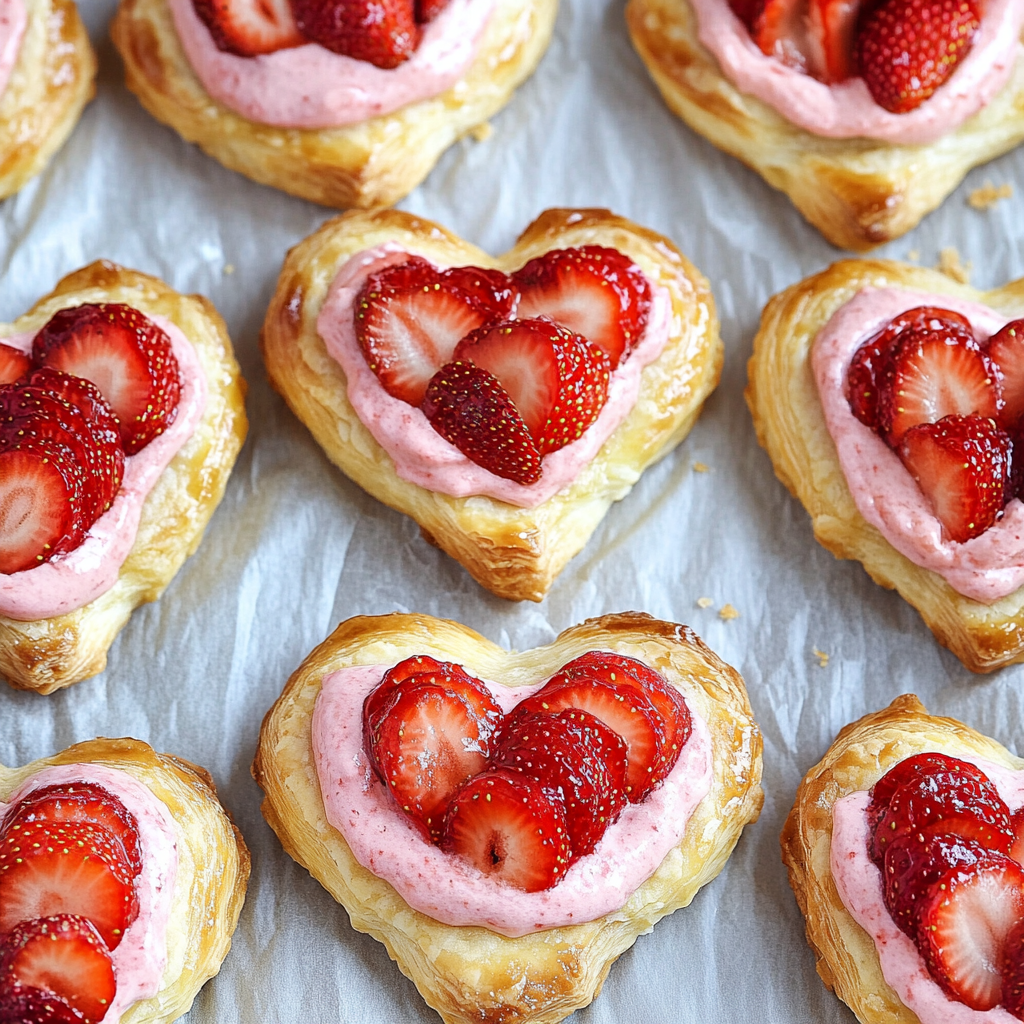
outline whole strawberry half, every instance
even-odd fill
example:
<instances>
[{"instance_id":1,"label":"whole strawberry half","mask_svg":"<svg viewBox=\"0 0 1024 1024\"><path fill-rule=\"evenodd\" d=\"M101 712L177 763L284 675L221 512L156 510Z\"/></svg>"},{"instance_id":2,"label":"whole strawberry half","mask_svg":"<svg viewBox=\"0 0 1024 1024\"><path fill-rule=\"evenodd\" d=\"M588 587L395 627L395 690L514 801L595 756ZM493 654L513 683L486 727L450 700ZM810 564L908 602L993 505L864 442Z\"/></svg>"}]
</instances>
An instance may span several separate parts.
<instances>
[{"instance_id":1,"label":"whole strawberry half","mask_svg":"<svg viewBox=\"0 0 1024 1024\"><path fill-rule=\"evenodd\" d=\"M17 381L28 373L31 365L29 357L25 353L6 344L0 343L0 384L9 384Z\"/></svg>"},{"instance_id":2,"label":"whole strawberry half","mask_svg":"<svg viewBox=\"0 0 1024 1024\"><path fill-rule=\"evenodd\" d=\"M457 345L453 358L458 361L473 363L492 374L508 394L530 433L542 457L578 439L597 417L606 402L609 379L609 361L603 350L586 338L545 319L524 319L499 322L472 332Z\"/></svg>"},{"instance_id":3,"label":"whole strawberry half","mask_svg":"<svg viewBox=\"0 0 1024 1024\"><path fill-rule=\"evenodd\" d=\"M60 311L38 332L33 344L33 362L38 366L47 366L91 381L99 390L118 418L125 454L135 454L170 425L176 416L181 391L180 370L169 339L164 331L138 310L122 304L86 304Z\"/></svg>"},{"instance_id":4,"label":"whole strawberry half","mask_svg":"<svg viewBox=\"0 0 1024 1024\"><path fill-rule=\"evenodd\" d=\"M305 44L309 41L300 33L293 14L290 0L192 0L195 11L207 27L214 42L218 49L244 57L251 57Z\"/></svg>"},{"instance_id":5,"label":"whole strawberry half","mask_svg":"<svg viewBox=\"0 0 1024 1024\"><path fill-rule=\"evenodd\" d=\"M297 26L303 36L334 52L387 69L398 67L412 56L420 41L421 29L416 19L415 0L290 0Z\"/></svg>"},{"instance_id":6,"label":"whole strawberry half","mask_svg":"<svg viewBox=\"0 0 1024 1024\"><path fill-rule=\"evenodd\" d=\"M899 114L916 109L946 81L969 50L980 21L981 9L979 0L886 0L860 21L854 44L854 60L875 102L888 111Z\"/></svg>"},{"instance_id":7,"label":"whole strawberry half","mask_svg":"<svg viewBox=\"0 0 1024 1024\"><path fill-rule=\"evenodd\" d=\"M1000 424L1008 431L1020 431L1024 417L1024 319L1018 319L1007 324L989 339L985 352L998 372L1004 404L999 415Z\"/></svg>"}]
</instances>

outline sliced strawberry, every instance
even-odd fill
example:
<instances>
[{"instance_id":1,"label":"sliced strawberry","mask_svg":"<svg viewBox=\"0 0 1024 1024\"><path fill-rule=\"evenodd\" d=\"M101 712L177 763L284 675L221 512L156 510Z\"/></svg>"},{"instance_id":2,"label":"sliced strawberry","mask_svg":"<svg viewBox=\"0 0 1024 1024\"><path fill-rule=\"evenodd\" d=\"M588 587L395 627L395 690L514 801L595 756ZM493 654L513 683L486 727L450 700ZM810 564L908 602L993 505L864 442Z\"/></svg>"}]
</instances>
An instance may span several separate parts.
<instances>
[{"instance_id":1,"label":"sliced strawberry","mask_svg":"<svg viewBox=\"0 0 1024 1024\"><path fill-rule=\"evenodd\" d=\"M980 20L981 5L979 0L886 0L862 19L857 29L854 47L854 60L875 102L890 112L903 113L915 109L941 86L969 51Z\"/></svg>"},{"instance_id":2,"label":"sliced strawberry","mask_svg":"<svg viewBox=\"0 0 1024 1024\"><path fill-rule=\"evenodd\" d=\"M363 703L362 716L364 745L369 751L369 739L383 711L398 695L400 686L412 677L428 673L446 672L449 667L461 670L461 666L440 662L428 656L418 655L404 660L386 672L380 683L366 696Z\"/></svg>"},{"instance_id":3,"label":"sliced strawberry","mask_svg":"<svg viewBox=\"0 0 1024 1024\"><path fill-rule=\"evenodd\" d=\"M986 853L973 866L954 868L934 882L921 904L917 944L930 973L947 995L975 1010L989 1010L1000 1002L1003 986L999 971L1008 934L1024 916L1024 868L1009 858L995 853Z\"/></svg>"},{"instance_id":4,"label":"sliced strawberry","mask_svg":"<svg viewBox=\"0 0 1024 1024\"><path fill-rule=\"evenodd\" d=\"M118 418L125 454L133 455L166 429L176 417L181 387L179 367L167 334L139 311L122 304L88 304L59 311L37 334L33 346L33 359L36 365L48 366L86 379L95 384Z\"/></svg>"},{"instance_id":5,"label":"sliced strawberry","mask_svg":"<svg viewBox=\"0 0 1024 1024\"><path fill-rule=\"evenodd\" d=\"M458 342L472 331L510 312L515 295L505 274L473 268L440 269L417 256L406 261L386 268L368 277L356 301L355 331L365 359L388 393L415 406L422 402L429 379L450 360Z\"/></svg>"},{"instance_id":6,"label":"sliced strawberry","mask_svg":"<svg viewBox=\"0 0 1024 1024\"><path fill-rule=\"evenodd\" d=\"M514 715L503 728L493 755L493 763L530 776L559 793L566 809L566 824L571 855L570 863L592 852L607 828L619 815L626 802L625 787L626 745L618 735L593 716L577 709L570 709L556 715L545 712L526 712Z\"/></svg>"},{"instance_id":7,"label":"sliced strawberry","mask_svg":"<svg viewBox=\"0 0 1024 1024\"><path fill-rule=\"evenodd\" d=\"M896 790L906 783L918 781L921 777L941 773L958 772L974 778L981 782L989 782L988 777L972 763L938 752L926 752L910 756L899 762L877 781L871 791L871 808L879 808L884 812Z\"/></svg>"},{"instance_id":8,"label":"sliced strawberry","mask_svg":"<svg viewBox=\"0 0 1024 1024\"><path fill-rule=\"evenodd\" d=\"M1007 434L995 425L994 420L973 416L948 416L935 423L922 424L909 429L897 451L903 464L918 483L949 539L960 543L981 534L1000 518L1009 497L1012 443Z\"/></svg>"},{"instance_id":9,"label":"sliced strawberry","mask_svg":"<svg viewBox=\"0 0 1024 1024\"><path fill-rule=\"evenodd\" d=\"M110 952L94 926L84 917L63 914L22 922L9 933L0 947L0 989L16 985L37 989L57 995L82 1014L85 1020L93 1024L104 1017L115 995L116 985Z\"/></svg>"},{"instance_id":10,"label":"sliced strawberry","mask_svg":"<svg viewBox=\"0 0 1024 1024\"><path fill-rule=\"evenodd\" d=\"M453 359L473 363L494 376L511 399L543 456L577 440L598 416L606 401L609 378L609 364L603 350L583 337L545 319L526 319L499 322L471 333L456 346Z\"/></svg>"},{"instance_id":11,"label":"sliced strawberry","mask_svg":"<svg viewBox=\"0 0 1024 1024\"><path fill-rule=\"evenodd\" d=\"M999 417L1001 425L1008 430L1018 430L1024 417L1024 318L1009 323L989 339L985 352L998 370L1004 404Z\"/></svg>"},{"instance_id":12,"label":"sliced strawberry","mask_svg":"<svg viewBox=\"0 0 1024 1024\"><path fill-rule=\"evenodd\" d=\"M88 782L76 782L42 787L32 791L16 804L11 806L0 821L0 841L25 827L39 823L85 822L97 825L106 830L120 842L134 877L141 873L142 861L138 824L119 799L101 786Z\"/></svg>"},{"instance_id":13,"label":"sliced strawberry","mask_svg":"<svg viewBox=\"0 0 1024 1024\"><path fill-rule=\"evenodd\" d=\"M8 345L0 343L0 385L13 383L26 376L29 371L31 364L29 357L23 352Z\"/></svg>"},{"instance_id":14,"label":"sliced strawberry","mask_svg":"<svg viewBox=\"0 0 1024 1024\"><path fill-rule=\"evenodd\" d=\"M856 76L857 72L853 59L853 43L856 26L862 7L862 0L810 0L808 13L810 38L816 51L816 59L812 62L820 68L819 78L827 84L835 84Z\"/></svg>"},{"instance_id":15,"label":"sliced strawberry","mask_svg":"<svg viewBox=\"0 0 1024 1024\"><path fill-rule=\"evenodd\" d=\"M336 53L367 62L384 69L395 68L410 58L419 44L421 30L416 21L414 0L290 0L299 30L305 37Z\"/></svg>"},{"instance_id":16,"label":"sliced strawberry","mask_svg":"<svg viewBox=\"0 0 1024 1024\"><path fill-rule=\"evenodd\" d=\"M1004 1009L1018 1019L1024 1020L1024 917L1014 924L1007 934L1003 944L1003 955L999 965L1000 973L1002 977L1001 1000Z\"/></svg>"},{"instance_id":17,"label":"sliced strawberry","mask_svg":"<svg viewBox=\"0 0 1024 1024\"><path fill-rule=\"evenodd\" d=\"M575 248L550 251L530 261L511 276L521 292L516 316L525 319L546 316L602 348L608 357L611 369L615 368L642 336L648 320L651 301L650 287L645 275L628 257L616 250L600 246L587 245Z\"/></svg>"},{"instance_id":18,"label":"sliced strawberry","mask_svg":"<svg viewBox=\"0 0 1024 1024\"><path fill-rule=\"evenodd\" d=\"M444 822L442 850L460 855L485 875L519 889L534 892L552 887L563 879L570 857L566 831L566 813L560 797L536 779L505 767L492 767L468 780L453 797Z\"/></svg>"},{"instance_id":19,"label":"sliced strawberry","mask_svg":"<svg viewBox=\"0 0 1024 1024\"><path fill-rule=\"evenodd\" d=\"M1024 806L1013 812L1011 816L1011 828L1014 834L1014 838L1011 844L1008 855L1018 862L1024 865Z\"/></svg>"},{"instance_id":20,"label":"sliced strawberry","mask_svg":"<svg viewBox=\"0 0 1024 1024\"><path fill-rule=\"evenodd\" d=\"M0 573L11 574L31 568L77 546L85 534L86 472L69 446L60 442L44 438L0 443Z\"/></svg>"},{"instance_id":21,"label":"sliced strawberry","mask_svg":"<svg viewBox=\"0 0 1024 1024\"><path fill-rule=\"evenodd\" d=\"M471 460L496 475L526 485L534 483L542 476L541 455L528 429L510 397L493 375L472 363L455 361L441 368L429 382L422 406L423 412L436 431Z\"/></svg>"},{"instance_id":22,"label":"sliced strawberry","mask_svg":"<svg viewBox=\"0 0 1024 1024\"><path fill-rule=\"evenodd\" d=\"M85 1020L84 1016L65 1001L52 993L38 989L15 985L8 988L0 988L0 1024L82 1024Z\"/></svg>"},{"instance_id":23,"label":"sliced strawberry","mask_svg":"<svg viewBox=\"0 0 1024 1024\"><path fill-rule=\"evenodd\" d=\"M418 23L424 24L434 19L448 4L450 0L416 0L416 19Z\"/></svg>"},{"instance_id":24,"label":"sliced strawberry","mask_svg":"<svg viewBox=\"0 0 1024 1024\"><path fill-rule=\"evenodd\" d=\"M816 75L821 72L814 62L817 56L810 38L807 20L807 4L801 0L767 0L755 22L752 33L755 44L767 55L774 57L787 66Z\"/></svg>"},{"instance_id":25,"label":"sliced strawberry","mask_svg":"<svg viewBox=\"0 0 1024 1024\"><path fill-rule=\"evenodd\" d=\"M138 903L129 862L120 842L102 827L85 822L34 823L9 832L0 839L0 936L12 930L19 922L61 914L77 914L90 920L112 951L119 943L125 930L138 915Z\"/></svg>"},{"instance_id":26,"label":"sliced strawberry","mask_svg":"<svg viewBox=\"0 0 1024 1024\"><path fill-rule=\"evenodd\" d=\"M207 27L214 42L219 50L245 57L271 53L281 49L299 46L310 41L300 33L293 14L290 0L193 0L195 11Z\"/></svg>"}]
</instances>

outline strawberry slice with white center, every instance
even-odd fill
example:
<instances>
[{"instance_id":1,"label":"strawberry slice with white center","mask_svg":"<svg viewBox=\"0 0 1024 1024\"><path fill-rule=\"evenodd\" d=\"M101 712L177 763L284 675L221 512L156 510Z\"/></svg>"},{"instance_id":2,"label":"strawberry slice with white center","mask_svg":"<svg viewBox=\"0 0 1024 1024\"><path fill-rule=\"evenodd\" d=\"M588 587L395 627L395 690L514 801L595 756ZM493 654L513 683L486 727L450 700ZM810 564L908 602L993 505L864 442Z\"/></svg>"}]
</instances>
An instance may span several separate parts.
<instances>
[{"instance_id":1,"label":"strawberry slice with white center","mask_svg":"<svg viewBox=\"0 0 1024 1024\"><path fill-rule=\"evenodd\" d=\"M365 358L389 395L418 407L423 400L428 382L441 367L450 362L457 343L472 331L509 314L515 296L504 274L472 268L441 270L418 256L368 276L355 302L355 332Z\"/></svg>"},{"instance_id":2,"label":"strawberry slice with white center","mask_svg":"<svg viewBox=\"0 0 1024 1024\"><path fill-rule=\"evenodd\" d=\"M37 334L33 344L33 362L90 380L99 390L118 418L125 454L135 454L170 425L176 416L181 390L180 371L167 334L136 309L122 304L87 304L59 311Z\"/></svg>"},{"instance_id":3,"label":"strawberry slice with white center","mask_svg":"<svg viewBox=\"0 0 1024 1024\"><path fill-rule=\"evenodd\" d=\"M455 360L474 363L494 376L508 394L543 456L577 440L598 416L606 401L610 373L608 360L602 349L585 338L545 319L525 319L501 322L474 332L460 342L454 351Z\"/></svg>"},{"instance_id":4,"label":"strawberry slice with white center","mask_svg":"<svg viewBox=\"0 0 1024 1024\"><path fill-rule=\"evenodd\" d=\"M1000 413L1000 423L1008 430L1012 431L1020 428L1024 419L1024 318L1009 323L989 339L985 351L997 369L1001 384L1002 396L1005 404Z\"/></svg>"},{"instance_id":5,"label":"strawberry slice with white center","mask_svg":"<svg viewBox=\"0 0 1024 1024\"><path fill-rule=\"evenodd\" d=\"M309 42L299 31L289 0L193 0L194 10L207 27L216 46L222 51L246 57L271 53L281 49L296 47Z\"/></svg>"},{"instance_id":6,"label":"strawberry slice with white center","mask_svg":"<svg viewBox=\"0 0 1024 1024\"><path fill-rule=\"evenodd\" d=\"M835 84L856 76L857 71L853 58L853 45L855 32L862 5L862 0L810 0L808 15L810 40L817 53L813 62L820 70L818 77L827 84Z\"/></svg>"},{"instance_id":7,"label":"strawberry slice with white center","mask_svg":"<svg viewBox=\"0 0 1024 1024\"><path fill-rule=\"evenodd\" d=\"M31 365L29 357L24 353L6 344L0 343L0 385L13 383L28 374Z\"/></svg>"},{"instance_id":8,"label":"strawberry slice with white center","mask_svg":"<svg viewBox=\"0 0 1024 1024\"><path fill-rule=\"evenodd\" d=\"M950 540L961 542L977 537L1000 519L1009 496L1011 443L1009 436L990 419L973 416L947 416L935 423L923 423L908 430L896 452L904 465L917 482Z\"/></svg>"},{"instance_id":9,"label":"strawberry slice with white center","mask_svg":"<svg viewBox=\"0 0 1024 1024\"><path fill-rule=\"evenodd\" d=\"M103 1018L115 996L116 985L110 952L94 926L85 917L63 914L23 922L15 927L0 946L0 989L18 986L33 988L56 995L78 1011L89 1024L95 1024Z\"/></svg>"},{"instance_id":10,"label":"strawberry slice with white center","mask_svg":"<svg viewBox=\"0 0 1024 1024\"><path fill-rule=\"evenodd\" d=\"M0 1024L82 1024L85 1020L84 1016L61 998L50 992L25 986L15 985L8 987L0 987Z\"/></svg>"},{"instance_id":11,"label":"strawberry slice with white center","mask_svg":"<svg viewBox=\"0 0 1024 1024\"><path fill-rule=\"evenodd\" d=\"M1002 979L999 972L1007 937L1024 915L1024 868L1009 858L995 853L987 853L970 866L960 866L943 875L931 887L921 905L917 945L931 974L949 997L979 1011L989 1010L1000 1003L1002 991Z\"/></svg>"},{"instance_id":12,"label":"strawberry slice with white center","mask_svg":"<svg viewBox=\"0 0 1024 1024\"><path fill-rule=\"evenodd\" d=\"M648 321L651 302L650 287L644 273L625 255L607 247L588 245L575 248L550 251L530 261L511 276L521 292L516 314L520 320L546 316L602 348L608 357L610 368L614 369L641 337Z\"/></svg>"},{"instance_id":13,"label":"strawberry slice with white center","mask_svg":"<svg viewBox=\"0 0 1024 1024\"><path fill-rule=\"evenodd\" d=\"M526 892L535 892L555 886L563 877L570 858L565 809L560 797L549 787L529 776L503 767L491 767L468 780L454 796L446 816L441 847L447 852L458 854L485 875Z\"/></svg>"}]
</instances>

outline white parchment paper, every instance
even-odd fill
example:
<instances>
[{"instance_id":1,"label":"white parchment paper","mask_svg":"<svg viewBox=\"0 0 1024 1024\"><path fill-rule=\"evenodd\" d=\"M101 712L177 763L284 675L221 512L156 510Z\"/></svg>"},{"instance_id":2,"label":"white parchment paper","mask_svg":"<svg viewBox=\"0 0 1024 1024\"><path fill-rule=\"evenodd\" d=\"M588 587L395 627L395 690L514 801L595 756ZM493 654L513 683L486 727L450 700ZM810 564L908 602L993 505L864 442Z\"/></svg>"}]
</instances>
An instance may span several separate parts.
<instances>
[{"instance_id":1,"label":"white parchment paper","mask_svg":"<svg viewBox=\"0 0 1024 1024\"><path fill-rule=\"evenodd\" d=\"M849 1023L854 1017L820 984L779 855L779 832L801 774L818 759L843 724L911 690L934 712L955 716L1012 747L1022 748L1022 666L976 677L936 643L910 606L874 585L857 563L836 561L813 541L808 516L778 482L755 437L742 396L752 336L767 297L841 256L755 174L692 133L667 111L627 38L621 0L563 0L554 41L538 71L496 118L491 139L457 143L404 206L497 253L548 205L605 206L670 236L713 281L727 354L723 380L690 437L617 504L541 605L505 603L480 589L457 564L423 541L412 521L378 504L336 471L265 381L257 335L284 253L332 212L254 184L220 166L150 118L124 88L120 62L105 33L116 0L83 0L83 13L101 58L98 93L69 142L39 179L0 205L0 320L13 320L64 274L100 256L156 274L179 290L207 294L226 318L248 383L251 434L203 544L157 603L138 610L113 647L103 675L48 697L0 689L0 761L18 765L96 735L137 737L210 768L253 853L253 879L231 953L185 1019L192 1024L429 1024L437 1019L375 941L350 929L345 911L284 854L259 812L260 793L248 774L260 721L298 661L340 621L355 614L415 610L458 619L503 645L521 649L541 644L588 616L632 608L688 624L744 675L765 740L765 808L718 879L614 964L599 1000L572 1018L573 1024ZM879 254L934 264L942 247L956 245L976 284L988 288L1024 274L1024 149L972 172L939 212ZM987 180L1015 185L1014 195L985 213L970 209L965 197ZM728 601L740 614L729 622L717 614Z\"/></svg>"}]
</instances>

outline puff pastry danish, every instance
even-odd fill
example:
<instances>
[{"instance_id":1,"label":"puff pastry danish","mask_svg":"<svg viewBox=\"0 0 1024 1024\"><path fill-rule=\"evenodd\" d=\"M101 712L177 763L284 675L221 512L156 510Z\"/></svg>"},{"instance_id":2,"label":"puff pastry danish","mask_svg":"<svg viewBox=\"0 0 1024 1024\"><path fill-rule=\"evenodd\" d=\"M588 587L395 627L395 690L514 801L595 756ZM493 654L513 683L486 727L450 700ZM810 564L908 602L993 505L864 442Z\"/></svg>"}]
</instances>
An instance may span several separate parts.
<instances>
[{"instance_id":1,"label":"puff pastry danish","mask_svg":"<svg viewBox=\"0 0 1024 1024\"><path fill-rule=\"evenodd\" d=\"M94 80L97 67L96 58L74 2L70 0L24 0L28 19L7 87L0 86L0 199L14 193L41 170L70 134L94 91Z\"/></svg>"},{"instance_id":2,"label":"puff pastry danish","mask_svg":"<svg viewBox=\"0 0 1024 1024\"><path fill-rule=\"evenodd\" d=\"M625 496L645 468L672 449L687 434L720 375L723 355L713 300L706 280L665 238L603 210L549 210L528 227L511 251L495 259L429 221L399 211L354 212L330 221L288 254L264 323L261 346L271 382L313 434L333 462L373 496L417 520L426 538L461 562L479 583L504 598L541 600L561 568L582 548L612 502ZM665 288L670 305L668 339L660 356L643 369L636 405L574 481L535 507L526 509L486 496L452 497L397 476L394 462L357 417L347 391L352 386L317 331L317 320L335 276L349 258L363 251L390 245L423 257L440 267L467 265L511 270L550 250L596 244L618 250L640 267L650 281Z\"/></svg>"},{"instance_id":3,"label":"puff pastry danish","mask_svg":"<svg viewBox=\"0 0 1024 1024\"><path fill-rule=\"evenodd\" d=\"M22 621L0 614L0 673L13 687L48 693L94 675L105 667L108 649L136 606L157 599L187 557L197 549L208 520L218 504L247 429L244 402L245 387L222 319L205 297L181 295L156 278L102 260L70 274L21 318L1 330L2 335L38 331L58 310L88 303L123 303L150 315L163 317L178 327L193 348L206 384L206 402L197 426L159 477L143 504L137 535L112 587L82 606L53 616ZM16 573L3 579L16 580L25 573Z\"/></svg>"},{"instance_id":4,"label":"puff pastry danish","mask_svg":"<svg viewBox=\"0 0 1024 1024\"><path fill-rule=\"evenodd\" d=\"M756 819L761 808L761 741L739 674L724 664L686 627L659 621L636 612L597 618L565 631L549 646L520 653L507 653L460 624L419 615L362 616L343 623L297 670L264 720L252 774L266 794L262 811L284 846L347 909L354 928L375 936L448 1024L505 1020L554 1024L596 996L612 962L661 917L688 904L699 889L721 870L744 825ZM511 938L482 926L450 926L411 908L392 886L357 862L341 833L328 824L314 760L311 722L325 676L347 667L390 665L417 653L459 663L477 677L512 686L540 682L571 659L591 650L610 651L642 660L682 693L689 707L704 720L710 733L712 774L709 791L693 812L680 842L619 910L585 923L564 925Z\"/></svg>"}]
</instances>

